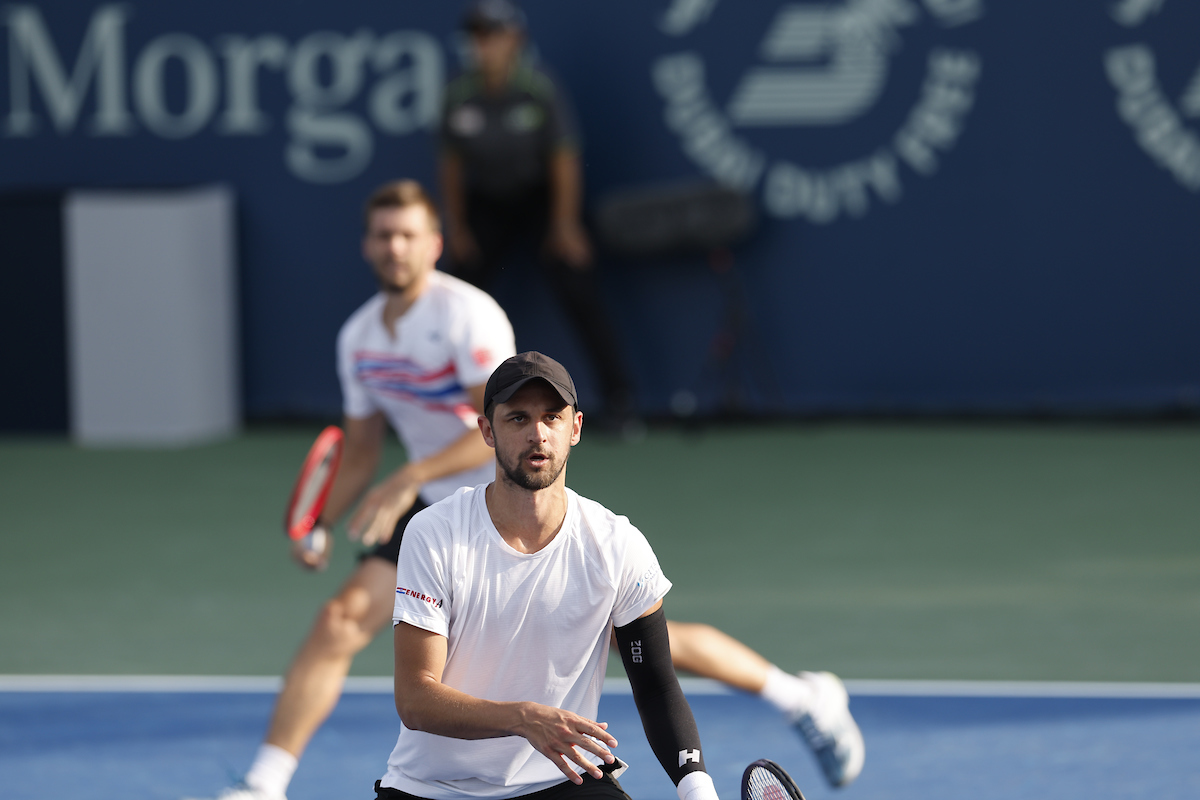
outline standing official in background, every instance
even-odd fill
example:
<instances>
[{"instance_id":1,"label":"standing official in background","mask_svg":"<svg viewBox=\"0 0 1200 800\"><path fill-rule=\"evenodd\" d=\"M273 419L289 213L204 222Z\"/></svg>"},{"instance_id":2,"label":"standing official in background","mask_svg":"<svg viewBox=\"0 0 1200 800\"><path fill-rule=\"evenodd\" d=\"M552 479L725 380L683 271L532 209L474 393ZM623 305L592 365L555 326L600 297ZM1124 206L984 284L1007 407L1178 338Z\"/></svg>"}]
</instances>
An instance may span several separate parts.
<instances>
[{"instance_id":1,"label":"standing official in background","mask_svg":"<svg viewBox=\"0 0 1200 800\"><path fill-rule=\"evenodd\" d=\"M469 37L473 66L447 86L441 130L440 182L447 224L447 245L457 275L487 290L516 248L529 243L541 249L542 272L581 339L599 379L603 396L606 422L617 429L634 420L634 398L615 335L602 306L593 268L593 253L581 219L583 181L577 129L564 92L549 75L525 60L525 14L507 0L480 0L469 7L462 25Z\"/></svg>"}]
</instances>

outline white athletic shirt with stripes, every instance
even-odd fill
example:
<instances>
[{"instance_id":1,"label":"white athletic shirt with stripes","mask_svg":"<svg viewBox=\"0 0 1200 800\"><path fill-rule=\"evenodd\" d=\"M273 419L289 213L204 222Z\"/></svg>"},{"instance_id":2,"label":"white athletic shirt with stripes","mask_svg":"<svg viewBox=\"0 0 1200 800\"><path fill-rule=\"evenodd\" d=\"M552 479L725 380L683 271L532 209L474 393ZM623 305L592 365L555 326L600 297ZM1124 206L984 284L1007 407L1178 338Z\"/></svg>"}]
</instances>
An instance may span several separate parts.
<instances>
[{"instance_id":1,"label":"white athletic shirt with stripes","mask_svg":"<svg viewBox=\"0 0 1200 800\"><path fill-rule=\"evenodd\" d=\"M383 325L383 312L386 296L382 291L363 304L344 324L337 339L338 367L345 416L360 419L381 410L397 433L410 460L420 459L444 449L466 431L476 429L477 414L465 389L484 383L501 362L515 354L514 334L504 311L488 294L462 280L435 270L426 290L397 322L394 337ZM420 494L425 503L435 503L462 487L489 481L495 476L493 462L424 484Z\"/></svg>"},{"instance_id":2,"label":"white athletic shirt with stripes","mask_svg":"<svg viewBox=\"0 0 1200 800\"><path fill-rule=\"evenodd\" d=\"M568 489L568 507L562 528L550 544L535 554L520 553L504 542L487 513L484 485L464 489L415 515L406 530L398 563L394 623L404 622L447 637L449 646L442 682L475 697L499 701L534 701L595 719L606 667L611 629L631 623L653 606L671 587L644 535L626 519ZM460 740L402 728L381 785L433 800L516 797L566 781L561 771L520 736L477 740Z\"/></svg>"}]
</instances>

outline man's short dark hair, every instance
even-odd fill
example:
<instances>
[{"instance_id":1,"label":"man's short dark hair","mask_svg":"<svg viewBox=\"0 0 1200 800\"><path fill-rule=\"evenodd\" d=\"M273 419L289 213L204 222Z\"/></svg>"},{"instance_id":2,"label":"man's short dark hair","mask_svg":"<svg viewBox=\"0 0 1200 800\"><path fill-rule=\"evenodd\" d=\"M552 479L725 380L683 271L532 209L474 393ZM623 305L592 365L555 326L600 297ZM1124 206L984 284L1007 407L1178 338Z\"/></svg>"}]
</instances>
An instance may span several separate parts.
<instances>
[{"instance_id":1,"label":"man's short dark hair","mask_svg":"<svg viewBox=\"0 0 1200 800\"><path fill-rule=\"evenodd\" d=\"M409 179L387 183L373 192L364 205L364 230L369 229L371 215L376 209L403 208L415 205L423 206L426 210L429 218L431 230L441 233L440 215L435 203L419 182Z\"/></svg>"}]
</instances>

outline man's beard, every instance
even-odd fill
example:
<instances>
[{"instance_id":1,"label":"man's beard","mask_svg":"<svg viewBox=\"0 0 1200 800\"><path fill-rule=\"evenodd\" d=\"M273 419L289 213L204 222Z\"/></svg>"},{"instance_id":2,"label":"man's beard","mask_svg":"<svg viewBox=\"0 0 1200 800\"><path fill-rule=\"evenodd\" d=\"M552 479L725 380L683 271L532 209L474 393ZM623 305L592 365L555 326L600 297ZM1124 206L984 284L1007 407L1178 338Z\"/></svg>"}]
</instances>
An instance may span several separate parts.
<instances>
[{"instance_id":1,"label":"man's beard","mask_svg":"<svg viewBox=\"0 0 1200 800\"><path fill-rule=\"evenodd\" d=\"M497 454L497 461L500 465L505 476L510 482L521 488L531 491L537 491L547 488L555 482L565 468L570 453L569 449L555 470L552 460L549 468L536 473L527 472L521 465L525 457L535 451L529 450L516 459L514 464L510 464L507 459Z\"/></svg>"},{"instance_id":2,"label":"man's beard","mask_svg":"<svg viewBox=\"0 0 1200 800\"><path fill-rule=\"evenodd\" d=\"M402 294L408 289L412 282L411 280L407 283L402 285L393 280L389 277L385 277L385 270L376 266L374 271L380 290L386 293L393 294Z\"/></svg>"}]
</instances>

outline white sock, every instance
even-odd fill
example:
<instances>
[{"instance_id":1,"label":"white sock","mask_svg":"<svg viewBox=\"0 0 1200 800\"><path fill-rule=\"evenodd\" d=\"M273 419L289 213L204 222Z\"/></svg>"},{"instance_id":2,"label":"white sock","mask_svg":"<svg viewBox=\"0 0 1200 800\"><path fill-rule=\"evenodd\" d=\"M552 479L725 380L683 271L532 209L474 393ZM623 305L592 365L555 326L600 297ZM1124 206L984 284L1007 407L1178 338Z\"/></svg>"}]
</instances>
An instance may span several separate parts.
<instances>
[{"instance_id":1,"label":"white sock","mask_svg":"<svg viewBox=\"0 0 1200 800\"><path fill-rule=\"evenodd\" d=\"M811 685L796 675L786 673L772 663L764 686L760 693L762 698L790 717L794 717L808 710L812 700L813 691Z\"/></svg>"},{"instance_id":2,"label":"white sock","mask_svg":"<svg viewBox=\"0 0 1200 800\"><path fill-rule=\"evenodd\" d=\"M254 761L244 779L246 785L270 795L283 796L298 765L298 759L289 752L275 745L263 743L259 748Z\"/></svg>"}]
</instances>

